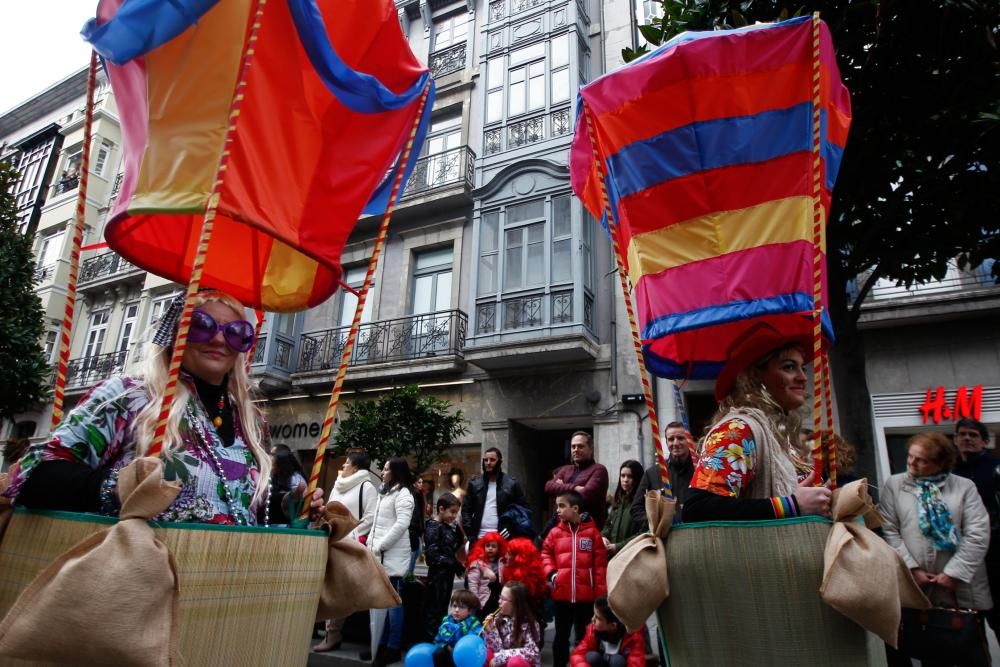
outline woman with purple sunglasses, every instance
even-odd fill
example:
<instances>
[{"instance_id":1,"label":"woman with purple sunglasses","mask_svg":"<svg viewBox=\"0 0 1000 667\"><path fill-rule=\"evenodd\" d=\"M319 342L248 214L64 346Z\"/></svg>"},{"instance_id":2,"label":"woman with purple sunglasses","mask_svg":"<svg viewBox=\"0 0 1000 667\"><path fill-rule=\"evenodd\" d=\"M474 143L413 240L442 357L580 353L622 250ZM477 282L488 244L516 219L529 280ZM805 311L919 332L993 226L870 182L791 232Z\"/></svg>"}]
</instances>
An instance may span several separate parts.
<instances>
[{"instance_id":1,"label":"woman with purple sunglasses","mask_svg":"<svg viewBox=\"0 0 1000 667\"><path fill-rule=\"evenodd\" d=\"M264 417L251 401L251 386L245 357L254 342L254 326L244 318L244 306L225 292L208 290L197 293L182 366L181 378L167 424L163 455L165 477L183 482L181 494L157 520L249 525L287 522L288 516L272 517L268 506L288 508L288 499L270 504L271 457ZM117 476L120 469L149 450L168 376L168 369L183 303L183 294L173 302L160 321L135 375L113 377L94 388L66 417L47 442L34 445L11 470L11 485L5 493L17 504L35 508L118 514ZM322 490L316 490L309 505L315 513L322 504ZM290 493L300 497L305 489L301 487Z\"/></svg>"}]
</instances>

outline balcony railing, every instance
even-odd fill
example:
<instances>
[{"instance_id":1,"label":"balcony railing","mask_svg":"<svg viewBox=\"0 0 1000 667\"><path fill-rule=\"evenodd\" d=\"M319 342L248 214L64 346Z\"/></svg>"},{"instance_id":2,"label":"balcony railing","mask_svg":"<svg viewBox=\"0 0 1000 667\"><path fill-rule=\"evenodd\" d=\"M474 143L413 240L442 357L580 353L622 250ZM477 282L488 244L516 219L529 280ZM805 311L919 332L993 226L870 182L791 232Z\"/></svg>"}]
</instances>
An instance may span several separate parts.
<instances>
[{"instance_id":1,"label":"balcony railing","mask_svg":"<svg viewBox=\"0 0 1000 667\"><path fill-rule=\"evenodd\" d=\"M878 280L866 297L866 304L870 306L874 302L882 302L895 299L934 299L969 291L995 288L1000 289L1000 285L991 274L992 261L971 270L960 270L954 264L943 279L920 284L915 284L909 287L894 284L889 280ZM866 276L862 276L856 281L849 285L848 292L852 300L857 297L859 285L863 283Z\"/></svg>"},{"instance_id":2,"label":"balcony railing","mask_svg":"<svg viewBox=\"0 0 1000 667\"><path fill-rule=\"evenodd\" d=\"M422 157L417 161L402 196L407 197L448 185L463 183L469 190L474 186L475 153L466 145L446 151Z\"/></svg>"},{"instance_id":3,"label":"balcony railing","mask_svg":"<svg viewBox=\"0 0 1000 667\"><path fill-rule=\"evenodd\" d=\"M268 334L263 334L257 339L251 361L252 365L265 364L271 367L287 372L293 372L293 360L292 355L294 346L294 342L277 336L271 345L273 349L268 350Z\"/></svg>"},{"instance_id":4,"label":"balcony railing","mask_svg":"<svg viewBox=\"0 0 1000 667\"><path fill-rule=\"evenodd\" d=\"M80 284L101 279L133 272L140 269L112 251L84 260L81 266L79 280Z\"/></svg>"},{"instance_id":5,"label":"balcony railing","mask_svg":"<svg viewBox=\"0 0 1000 667\"><path fill-rule=\"evenodd\" d=\"M55 270L56 264L50 264L48 265L36 268L34 272L34 279L37 283L51 278Z\"/></svg>"},{"instance_id":6,"label":"balcony railing","mask_svg":"<svg viewBox=\"0 0 1000 667\"><path fill-rule=\"evenodd\" d=\"M571 130L571 118L569 108L563 108L550 113L511 123L505 126L495 127L485 131L483 153L489 155L550 139L570 134Z\"/></svg>"},{"instance_id":7,"label":"balcony railing","mask_svg":"<svg viewBox=\"0 0 1000 667\"><path fill-rule=\"evenodd\" d=\"M570 289L546 294L542 293L515 297L505 298L500 302L493 301L477 303L476 334L490 334L506 331L552 325L570 324L574 322L574 294ZM593 299L585 293L584 312L584 323L588 329L593 329Z\"/></svg>"},{"instance_id":8,"label":"balcony railing","mask_svg":"<svg viewBox=\"0 0 1000 667\"><path fill-rule=\"evenodd\" d=\"M463 356L467 329L467 315L459 310L451 310L362 324L351 355L350 366L452 355ZM302 336L297 372L303 372L336 369L339 365L349 332L349 326Z\"/></svg>"},{"instance_id":9,"label":"balcony railing","mask_svg":"<svg viewBox=\"0 0 1000 667\"><path fill-rule=\"evenodd\" d=\"M53 186L53 196L62 194L68 192L77 188L79 184L79 175L73 175L71 176L62 176Z\"/></svg>"},{"instance_id":10,"label":"balcony railing","mask_svg":"<svg viewBox=\"0 0 1000 667\"><path fill-rule=\"evenodd\" d=\"M119 173L115 178L110 196L109 205L113 204L120 192L123 179L123 173Z\"/></svg>"},{"instance_id":11,"label":"balcony railing","mask_svg":"<svg viewBox=\"0 0 1000 667\"><path fill-rule=\"evenodd\" d=\"M429 64L430 69L434 77L438 78L454 72L463 70L466 65L467 44L464 42L434 52L430 55Z\"/></svg>"},{"instance_id":12,"label":"balcony railing","mask_svg":"<svg viewBox=\"0 0 1000 667\"><path fill-rule=\"evenodd\" d=\"M128 354L127 350L115 352L70 360L67 366L67 387L86 387L97 383L124 371Z\"/></svg>"}]
</instances>

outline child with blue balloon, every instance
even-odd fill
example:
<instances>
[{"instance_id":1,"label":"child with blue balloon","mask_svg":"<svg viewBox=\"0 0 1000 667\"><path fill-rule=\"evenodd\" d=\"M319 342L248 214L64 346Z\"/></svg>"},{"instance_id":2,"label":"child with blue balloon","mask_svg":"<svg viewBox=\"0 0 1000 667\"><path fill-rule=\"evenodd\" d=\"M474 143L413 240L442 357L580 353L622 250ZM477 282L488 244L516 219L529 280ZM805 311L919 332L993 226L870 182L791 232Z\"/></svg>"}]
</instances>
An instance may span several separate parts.
<instances>
[{"instance_id":1,"label":"child with blue balloon","mask_svg":"<svg viewBox=\"0 0 1000 667\"><path fill-rule=\"evenodd\" d=\"M449 612L442 620L434 640L435 650L433 656L433 663L437 667L473 667L469 665L463 665L458 659L459 655L458 644L466 637L470 636L477 637L482 631L482 626L475 614L479 607L479 601L476 595L466 589L454 591L451 597ZM483 667L481 663L474 667Z\"/></svg>"}]
</instances>

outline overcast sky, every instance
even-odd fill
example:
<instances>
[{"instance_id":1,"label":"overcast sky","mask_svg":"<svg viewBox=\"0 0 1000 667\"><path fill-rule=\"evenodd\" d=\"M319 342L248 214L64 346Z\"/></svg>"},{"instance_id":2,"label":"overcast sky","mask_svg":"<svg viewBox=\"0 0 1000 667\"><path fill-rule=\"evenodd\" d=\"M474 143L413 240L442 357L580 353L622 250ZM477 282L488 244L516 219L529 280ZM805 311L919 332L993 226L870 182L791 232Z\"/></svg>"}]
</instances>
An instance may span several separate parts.
<instances>
[{"instance_id":1,"label":"overcast sky","mask_svg":"<svg viewBox=\"0 0 1000 667\"><path fill-rule=\"evenodd\" d=\"M98 0L0 0L0 26L4 27L0 48L0 114L64 78L89 63L90 50L78 33L88 18L93 17Z\"/></svg>"}]
</instances>

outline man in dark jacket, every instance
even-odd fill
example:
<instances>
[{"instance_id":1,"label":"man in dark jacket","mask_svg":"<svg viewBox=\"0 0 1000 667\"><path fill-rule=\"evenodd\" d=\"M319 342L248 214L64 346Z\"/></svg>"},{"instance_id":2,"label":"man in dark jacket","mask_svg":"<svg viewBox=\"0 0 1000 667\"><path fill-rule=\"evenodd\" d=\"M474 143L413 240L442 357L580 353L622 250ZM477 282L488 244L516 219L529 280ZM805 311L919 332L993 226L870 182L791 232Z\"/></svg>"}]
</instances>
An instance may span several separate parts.
<instances>
[{"instance_id":1,"label":"man in dark jacket","mask_svg":"<svg viewBox=\"0 0 1000 667\"><path fill-rule=\"evenodd\" d=\"M677 520L681 522L683 505L689 492L689 487L694 471L694 460L692 456L693 439L682 423L674 421L667 424L665 437L668 453L668 468L672 490L677 501L676 514ZM658 465L655 461L645 471L634 498L631 510L633 530L647 531L648 525L645 508L645 493L652 489L660 489L662 484Z\"/></svg>"},{"instance_id":2,"label":"man in dark jacket","mask_svg":"<svg viewBox=\"0 0 1000 667\"><path fill-rule=\"evenodd\" d=\"M989 439L989 432L984 424L974 419L964 418L956 421L955 442L961 456L953 470L954 474L970 479L975 483L980 496L989 514L991 538L988 552L985 559L988 578L994 601L993 609L985 613L988 622L994 632L1000 637L1000 611L998 603L1000 596L1000 461L985 449Z\"/></svg>"},{"instance_id":3,"label":"man in dark jacket","mask_svg":"<svg viewBox=\"0 0 1000 667\"><path fill-rule=\"evenodd\" d=\"M593 442L589 432L577 431L572 436L570 446L571 464L556 469L551 480L545 484L545 493L554 499L560 494L574 491L582 496L584 505L582 509L595 520L598 530L603 529L607 514L607 496L609 485L609 475L605 466L595 462Z\"/></svg>"},{"instance_id":4,"label":"man in dark jacket","mask_svg":"<svg viewBox=\"0 0 1000 667\"><path fill-rule=\"evenodd\" d=\"M466 488L466 497L462 507L462 523L467 539L473 542L488 532L509 533L504 536L509 537L510 527L503 524L502 518L512 505L519 505L527 511L527 505L524 493L518 481L502 471L502 453L496 448L490 448L484 452L482 462L483 474L472 477Z\"/></svg>"}]
</instances>

